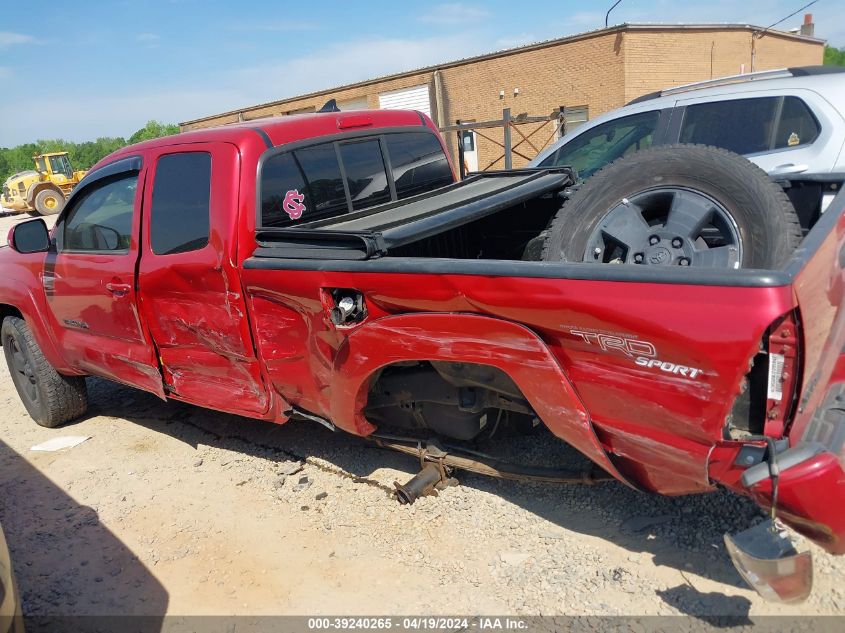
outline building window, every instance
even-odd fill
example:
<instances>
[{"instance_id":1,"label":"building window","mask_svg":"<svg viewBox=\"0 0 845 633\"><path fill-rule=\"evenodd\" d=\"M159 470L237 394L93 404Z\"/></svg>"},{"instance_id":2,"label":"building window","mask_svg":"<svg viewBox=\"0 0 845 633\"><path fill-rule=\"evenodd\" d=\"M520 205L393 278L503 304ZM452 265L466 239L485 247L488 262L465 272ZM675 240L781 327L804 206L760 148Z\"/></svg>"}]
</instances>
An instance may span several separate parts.
<instances>
[{"instance_id":1,"label":"building window","mask_svg":"<svg viewBox=\"0 0 845 633\"><path fill-rule=\"evenodd\" d=\"M368 101L367 97L360 97L360 98L341 100L337 100L336 103L339 110L343 111L360 110L364 110L368 109Z\"/></svg>"},{"instance_id":2,"label":"building window","mask_svg":"<svg viewBox=\"0 0 845 633\"><path fill-rule=\"evenodd\" d=\"M589 120L589 115L588 106L576 106L574 107L564 107L564 117L563 115L564 125L558 136L572 131Z\"/></svg>"}]
</instances>

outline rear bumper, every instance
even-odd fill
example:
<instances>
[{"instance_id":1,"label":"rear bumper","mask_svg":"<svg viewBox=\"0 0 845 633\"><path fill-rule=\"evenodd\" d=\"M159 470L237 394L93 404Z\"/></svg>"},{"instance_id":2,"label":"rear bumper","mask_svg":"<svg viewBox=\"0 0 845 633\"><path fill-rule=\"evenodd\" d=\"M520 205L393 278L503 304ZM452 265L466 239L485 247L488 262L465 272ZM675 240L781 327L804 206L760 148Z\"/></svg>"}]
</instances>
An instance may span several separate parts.
<instances>
[{"instance_id":1,"label":"rear bumper","mask_svg":"<svg viewBox=\"0 0 845 633\"><path fill-rule=\"evenodd\" d=\"M845 554L845 473L837 455L829 451L821 444L803 442L778 454L780 469L778 485L777 516L793 529L811 539L832 554ZM768 463L764 462L745 471L742 481L749 493L760 506L769 509L772 504L772 481L769 476Z\"/></svg>"}]
</instances>

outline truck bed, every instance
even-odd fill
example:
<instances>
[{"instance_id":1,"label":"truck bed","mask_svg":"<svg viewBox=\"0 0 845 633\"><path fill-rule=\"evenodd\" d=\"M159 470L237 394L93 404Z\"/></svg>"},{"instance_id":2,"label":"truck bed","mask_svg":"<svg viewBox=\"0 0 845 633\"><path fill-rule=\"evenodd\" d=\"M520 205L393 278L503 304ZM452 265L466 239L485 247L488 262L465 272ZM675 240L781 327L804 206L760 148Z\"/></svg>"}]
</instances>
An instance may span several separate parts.
<instances>
[{"instance_id":1,"label":"truck bed","mask_svg":"<svg viewBox=\"0 0 845 633\"><path fill-rule=\"evenodd\" d=\"M386 254L391 250L443 233L544 196L560 191L574 183L570 168L561 168L500 171L474 175L465 180L425 194L328 219L302 224L294 228L264 228L258 232L256 257L320 259L368 259Z\"/></svg>"}]
</instances>

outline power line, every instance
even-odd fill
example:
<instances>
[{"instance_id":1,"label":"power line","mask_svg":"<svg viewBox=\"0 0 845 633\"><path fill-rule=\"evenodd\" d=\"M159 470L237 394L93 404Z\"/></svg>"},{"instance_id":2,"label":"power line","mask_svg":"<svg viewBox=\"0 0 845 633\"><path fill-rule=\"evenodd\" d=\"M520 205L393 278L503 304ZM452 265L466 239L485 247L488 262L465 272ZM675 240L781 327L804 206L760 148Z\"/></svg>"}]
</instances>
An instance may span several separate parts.
<instances>
[{"instance_id":1,"label":"power line","mask_svg":"<svg viewBox=\"0 0 845 633\"><path fill-rule=\"evenodd\" d=\"M820 0L814 0L803 6L792 13L765 28L761 31L755 33L755 37L759 39L770 29L774 27L799 13L804 10L817 3Z\"/></svg>"},{"instance_id":2,"label":"power line","mask_svg":"<svg viewBox=\"0 0 845 633\"><path fill-rule=\"evenodd\" d=\"M611 12L622 0L617 0L610 8L607 12L605 20L605 29L606 27L607 29L608 25L609 16Z\"/></svg>"}]
</instances>

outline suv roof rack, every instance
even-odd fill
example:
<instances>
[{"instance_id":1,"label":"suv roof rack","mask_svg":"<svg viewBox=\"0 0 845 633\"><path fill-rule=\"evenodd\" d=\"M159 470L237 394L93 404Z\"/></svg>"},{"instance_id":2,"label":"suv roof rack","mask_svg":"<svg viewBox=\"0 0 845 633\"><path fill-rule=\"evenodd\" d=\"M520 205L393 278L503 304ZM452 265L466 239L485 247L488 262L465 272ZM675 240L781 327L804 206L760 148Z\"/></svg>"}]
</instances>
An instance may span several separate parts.
<instances>
[{"instance_id":1,"label":"suv roof rack","mask_svg":"<svg viewBox=\"0 0 845 633\"><path fill-rule=\"evenodd\" d=\"M663 96L667 96L701 89L748 82L762 80L819 75L841 73L845 72L845 67L816 65L812 66L785 68L734 75L682 85L646 94L629 101L627 105L648 101Z\"/></svg>"}]
</instances>

